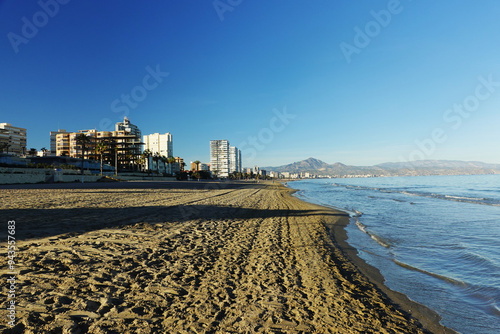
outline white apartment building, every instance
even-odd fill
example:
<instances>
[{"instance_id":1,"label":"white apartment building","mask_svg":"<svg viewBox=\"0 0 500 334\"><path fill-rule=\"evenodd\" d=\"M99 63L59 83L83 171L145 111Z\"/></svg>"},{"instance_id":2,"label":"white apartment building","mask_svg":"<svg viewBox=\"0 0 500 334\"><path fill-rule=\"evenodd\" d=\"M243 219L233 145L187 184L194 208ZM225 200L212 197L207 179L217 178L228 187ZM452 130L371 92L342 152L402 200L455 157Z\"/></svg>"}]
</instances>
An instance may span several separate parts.
<instances>
[{"instance_id":1,"label":"white apartment building","mask_svg":"<svg viewBox=\"0 0 500 334\"><path fill-rule=\"evenodd\" d=\"M240 173L242 172L241 159L241 152L237 147L231 146L229 148L230 168L230 173L236 172Z\"/></svg>"},{"instance_id":2,"label":"white apartment building","mask_svg":"<svg viewBox=\"0 0 500 334\"><path fill-rule=\"evenodd\" d=\"M52 156L56 156L57 154L57 134L64 133L66 133L66 130L62 129L57 130L59 131L50 131L50 155Z\"/></svg>"},{"instance_id":3,"label":"white apartment building","mask_svg":"<svg viewBox=\"0 0 500 334\"><path fill-rule=\"evenodd\" d=\"M229 177L230 169L229 144L228 140L210 140L210 159L211 171L219 177L226 178L224 177Z\"/></svg>"},{"instance_id":4,"label":"white apartment building","mask_svg":"<svg viewBox=\"0 0 500 334\"><path fill-rule=\"evenodd\" d=\"M143 149L148 150L152 153L152 156L147 159L146 164L146 168L151 170L155 170L161 173L171 173L173 172L171 164L166 165L160 161L154 161L156 160L152 157L157 154L168 158L173 157L173 144L172 135L168 133L163 134L156 133L152 134L143 136L143 140L144 144ZM169 169L167 171L167 166Z\"/></svg>"},{"instance_id":5,"label":"white apartment building","mask_svg":"<svg viewBox=\"0 0 500 334\"><path fill-rule=\"evenodd\" d=\"M131 123L130 123L129 119L125 116L123 122L119 122L115 123L115 131L122 131L126 132L131 135L141 138L142 135L140 129L135 125Z\"/></svg>"},{"instance_id":6,"label":"white apartment building","mask_svg":"<svg viewBox=\"0 0 500 334\"><path fill-rule=\"evenodd\" d=\"M26 154L27 138L27 130L24 128L15 127L8 123L0 123L0 152L8 153L8 154L20 156Z\"/></svg>"},{"instance_id":7,"label":"white apartment building","mask_svg":"<svg viewBox=\"0 0 500 334\"><path fill-rule=\"evenodd\" d=\"M228 140L211 140L210 143L210 170L219 177L226 178L224 177L229 177L229 174L235 172L241 172L242 168L241 151L236 147L230 145Z\"/></svg>"},{"instance_id":8,"label":"white apartment building","mask_svg":"<svg viewBox=\"0 0 500 334\"><path fill-rule=\"evenodd\" d=\"M271 171L270 170L269 175L272 178L280 178L281 176L279 172Z\"/></svg>"},{"instance_id":9,"label":"white apartment building","mask_svg":"<svg viewBox=\"0 0 500 334\"><path fill-rule=\"evenodd\" d=\"M152 154L158 153L163 156L168 157L173 157L173 147L172 134L168 133L163 134L156 133L152 134L143 136L143 140L144 144L143 149L148 150L152 152Z\"/></svg>"}]
</instances>

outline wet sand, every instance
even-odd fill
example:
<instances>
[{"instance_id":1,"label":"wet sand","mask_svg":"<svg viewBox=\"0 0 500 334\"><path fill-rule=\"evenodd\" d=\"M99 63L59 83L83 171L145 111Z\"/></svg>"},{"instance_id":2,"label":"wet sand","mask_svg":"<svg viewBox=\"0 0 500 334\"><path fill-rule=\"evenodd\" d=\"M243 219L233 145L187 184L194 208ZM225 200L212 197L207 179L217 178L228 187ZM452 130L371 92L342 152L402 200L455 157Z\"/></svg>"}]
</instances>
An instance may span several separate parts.
<instances>
[{"instance_id":1,"label":"wet sand","mask_svg":"<svg viewBox=\"0 0 500 334\"><path fill-rule=\"evenodd\" d=\"M7 326L5 306L0 311L0 331L7 333L353 333L444 333L451 332L438 324L436 315L429 310L386 288L379 273L356 256L356 252L346 244L344 226L349 222L345 213L303 202L290 195L292 191L279 184L266 183L164 182L130 182L126 183L67 184L8 186L0 187L0 214L2 221L15 220L17 246L16 327ZM6 249L6 232L2 232L1 248ZM2 260L2 278L6 275L5 256ZM6 299L6 285L1 298Z\"/></svg>"}]
</instances>

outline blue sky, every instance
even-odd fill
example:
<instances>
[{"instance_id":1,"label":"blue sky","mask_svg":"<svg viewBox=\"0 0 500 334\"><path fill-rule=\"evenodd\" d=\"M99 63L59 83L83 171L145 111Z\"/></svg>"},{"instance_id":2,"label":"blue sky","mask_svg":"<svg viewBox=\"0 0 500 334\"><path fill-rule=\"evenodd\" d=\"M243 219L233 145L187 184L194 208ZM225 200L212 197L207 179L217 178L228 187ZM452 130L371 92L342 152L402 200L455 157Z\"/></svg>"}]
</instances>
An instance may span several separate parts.
<instances>
[{"instance_id":1,"label":"blue sky","mask_svg":"<svg viewBox=\"0 0 500 334\"><path fill-rule=\"evenodd\" d=\"M28 148L49 147L49 132L59 128L71 131L90 128L103 129L126 116L146 134L171 132L174 139L174 154L187 160L209 161L209 139L226 139L243 150L243 165L275 166L313 157L332 163L363 165L419 159L443 159L474 160L499 163L500 123L500 45L498 41L500 1L439 1L294 1L236 0L106 1L54 0L28 1L0 0L0 121L28 129Z\"/></svg>"}]
</instances>

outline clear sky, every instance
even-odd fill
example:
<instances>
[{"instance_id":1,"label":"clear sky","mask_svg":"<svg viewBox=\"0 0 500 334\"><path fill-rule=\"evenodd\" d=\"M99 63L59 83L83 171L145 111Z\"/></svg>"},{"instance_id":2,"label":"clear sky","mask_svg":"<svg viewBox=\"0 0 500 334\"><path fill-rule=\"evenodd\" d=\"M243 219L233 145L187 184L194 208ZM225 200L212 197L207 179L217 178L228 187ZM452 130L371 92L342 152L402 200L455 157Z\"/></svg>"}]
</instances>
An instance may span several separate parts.
<instances>
[{"instance_id":1,"label":"clear sky","mask_svg":"<svg viewBox=\"0 0 500 334\"><path fill-rule=\"evenodd\" d=\"M174 139L174 155L192 161L209 162L209 140L226 139L243 151L243 166L275 166L314 157L329 163L340 162L357 165L370 165L384 162L420 159L458 159L499 163L500 125L500 1L457 1L403 0L399 1L197 0L133 1L129 0L50 0L32 1L0 0L0 121L28 129L28 148L49 147L49 131L64 129L71 131L93 128L104 130L127 115L145 134L171 132Z\"/></svg>"}]
</instances>

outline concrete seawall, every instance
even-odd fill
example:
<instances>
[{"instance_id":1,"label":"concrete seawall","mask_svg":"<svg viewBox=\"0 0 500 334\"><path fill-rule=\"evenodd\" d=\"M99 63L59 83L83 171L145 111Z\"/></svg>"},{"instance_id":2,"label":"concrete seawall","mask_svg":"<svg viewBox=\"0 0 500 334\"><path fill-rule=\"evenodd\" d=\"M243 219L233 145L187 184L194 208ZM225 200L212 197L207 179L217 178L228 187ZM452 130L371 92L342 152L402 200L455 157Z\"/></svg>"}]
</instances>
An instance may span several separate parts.
<instances>
[{"instance_id":1,"label":"concrete seawall","mask_svg":"<svg viewBox=\"0 0 500 334\"><path fill-rule=\"evenodd\" d=\"M82 182L82 176L79 170L58 170L50 169L28 168L18 168L0 167L0 184L31 184L35 183L74 182ZM150 176L144 175L119 175L115 176L107 174L113 179L121 181L132 181L136 180L151 181L176 181L175 177ZM92 174L88 171L84 171L83 180L85 182L95 182L102 178L100 175Z\"/></svg>"},{"instance_id":2,"label":"concrete seawall","mask_svg":"<svg viewBox=\"0 0 500 334\"><path fill-rule=\"evenodd\" d=\"M12 168L0 167L0 184L20 184L33 183L56 182L78 182L82 180L82 176L79 171L73 170L64 170L58 171L51 169L20 168ZM98 175L93 175L87 172L83 176L84 182L95 182L102 177Z\"/></svg>"}]
</instances>

